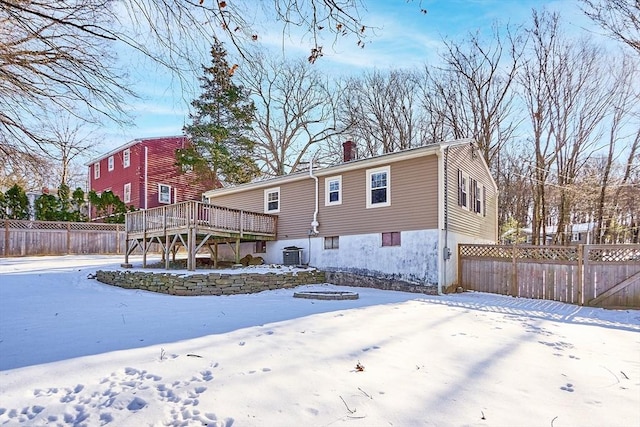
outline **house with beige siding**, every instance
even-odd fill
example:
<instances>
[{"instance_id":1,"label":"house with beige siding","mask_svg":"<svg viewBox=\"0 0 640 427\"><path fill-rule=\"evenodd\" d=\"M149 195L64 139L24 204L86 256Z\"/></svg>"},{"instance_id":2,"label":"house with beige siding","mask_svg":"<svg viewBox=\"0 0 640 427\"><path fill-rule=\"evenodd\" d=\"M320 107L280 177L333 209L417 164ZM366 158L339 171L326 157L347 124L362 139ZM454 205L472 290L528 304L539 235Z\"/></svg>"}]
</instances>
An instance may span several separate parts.
<instances>
[{"instance_id":1,"label":"house with beige siding","mask_svg":"<svg viewBox=\"0 0 640 427\"><path fill-rule=\"evenodd\" d=\"M300 248L300 263L331 271L339 271L436 287L439 291L456 282L456 249L458 243L495 243L497 239L497 187L481 154L472 140L456 140L363 159L353 159L354 143L348 140L344 145L344 162L325 168L311 167L306 171L233 187L216 189L204 193L204 197L210 204L227 208L277 215L277 239L272 241L242 243L241 253L264 257L265 263L283 263L283 257L292 247Z\"/></svg>"}]
</instances>

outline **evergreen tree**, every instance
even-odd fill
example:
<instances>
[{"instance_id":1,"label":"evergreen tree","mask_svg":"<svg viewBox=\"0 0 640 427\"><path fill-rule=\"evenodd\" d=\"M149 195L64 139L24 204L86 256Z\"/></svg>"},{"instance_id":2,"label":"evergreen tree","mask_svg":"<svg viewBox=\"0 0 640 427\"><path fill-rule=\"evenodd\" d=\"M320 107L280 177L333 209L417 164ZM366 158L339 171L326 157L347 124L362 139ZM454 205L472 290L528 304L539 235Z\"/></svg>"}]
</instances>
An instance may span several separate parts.
<instances>
[{"instance_id":1,"label":"evergreen tree","mask_svg":"<svg viewBox=\"0 0 640 427\"><path fill-rule=\"evenodd\" d=\"M210 67L203 67L204 75L200 78L202 94L191 104L195 111L189 115L192 123L183 128L190 141L191 147L177 151L177 163L183 170L191 168L200 179L216 182L240 183L247 182L257 176L259 170L252 156L254 142L246 136L250 131L255 112L255 106L249 97L249 93L244 87L234 84L232 80L234 68L229 66L223 44L216 40L211 50L212 62Z\"/></svg>"},{"instance_id":2,"label":"evergreen tree","mask_svg":"<svg viewBox=\"0 0 640 427\"><path fill-rule=\"evenodd\" d=\"M84 222L88 220L86 212L86 207L85 194L81 187L77 187L71 195L71 206L72 210L69 215L69 221L78 222Z\"/></svg>"},{"instance_id":3,"label":"evergreen tree","mask_svg":"<svg viewBox=\"0 0 640 427\"><path fill-rule=\"evenodd\" d=\"M4 194L1 190L0 193L0 219L6 219L7 217L7 210L6 199Z\"/></svg>"},{"instance_id":4,"label":"evergreen tree","mask_svg":"<svg viewBox=\"0 0 640 427\"><path fill-rule=\"evenodd\" d=\"M25 220L29 220L29 205L28 198L24 190L15 183L5 194L7 213L7 219Z\"/></svg>"},{"instance_id":5,"label":"evergreen tree","mask_svg":"<svg viewBox=\"0 0 640 427\"><path fill-rule=\"evenodd\" d=\"M60 208L58 199L54 196L50 194L43 194L37 198L35 202L35 219L41 221L60 221Z\"/></svg>"},{"instance_id":6,"label":"evergreen tree","mask_svg":"<svg viewBox=\"0 0 640 427\"><path fill-rule=\"evenodd\" d=\"M36 220L47 221L59 221L84 222L88 220L85 210L86 204L84 192L79 186L70 196L68 186L62 184L58 190L58 197L48 194L44 194L37 198L35 202L35 214Z\"/></svg>"},{"instance_id":7,"label":"evergreen tree","mask_svg":"<svg viewBox=\"0 0 640 427\"><path fill-rule=\"evenodd\" d=\"M99 196L93 189L89 194L89 199L93 207L96 211L96 215L105 223L124 223L125 218L125 214L128 210L133 211L132 206L128 209L124 202L121 201L119 197L110 191L102 192Z\"/></svg>"},{"instance_id":8,"label":"evergreen tree","mask_svg":"<svg viewBox=\"0 0 640 427\"><path fill-rule=\"evenodd\" d=\"M69 219L71 203L70 198L70 189L68 185L62 182L58 189L58 199L60 214L60 220L64 221L68 221Z\"/></svg>"}]
</instances>

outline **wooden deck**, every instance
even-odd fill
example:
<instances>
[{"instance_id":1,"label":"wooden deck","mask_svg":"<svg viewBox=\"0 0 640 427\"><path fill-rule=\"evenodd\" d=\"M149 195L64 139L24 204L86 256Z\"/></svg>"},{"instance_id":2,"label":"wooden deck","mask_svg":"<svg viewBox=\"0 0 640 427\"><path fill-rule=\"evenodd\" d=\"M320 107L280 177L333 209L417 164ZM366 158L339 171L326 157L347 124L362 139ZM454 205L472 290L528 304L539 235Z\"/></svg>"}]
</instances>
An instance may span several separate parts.
<instances>
[{"instance_id":1,"label":"wooden deck","mask_svg":"<svg viewBox=\"0 0 640 427\"><path fill-rule=\"evenodd\" d=\"M166 267L168 268L170 254L175 260L175 254L180 247L184 247L188 253L187 266L188 270L195 270L195 256L200 249L207 248L217 265L217 244L222 243L235 243L236 261L240 259L239 246L241 241L276 240L277 216L222 207L195 201L189 201L170 205L127 213L125 221L127 248L125 255L125 263L129 264L128 257L136 247L142 248L143 256L143 266L146 266L146 256L152 243L161 244Z\"/></svg>"}]
</instances>

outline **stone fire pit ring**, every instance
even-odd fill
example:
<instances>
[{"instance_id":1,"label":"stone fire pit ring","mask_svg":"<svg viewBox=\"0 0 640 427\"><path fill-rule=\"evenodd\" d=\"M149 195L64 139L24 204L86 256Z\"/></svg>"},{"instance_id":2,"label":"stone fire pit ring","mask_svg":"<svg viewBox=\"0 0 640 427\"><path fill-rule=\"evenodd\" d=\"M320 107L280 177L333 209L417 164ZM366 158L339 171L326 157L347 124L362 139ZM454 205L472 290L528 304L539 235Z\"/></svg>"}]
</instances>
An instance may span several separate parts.
<instances>
[{"instance_id":1,"label":"stone fire pit ring","mask_svg":"<svg viewBox=\"0 0 640 427\"><path fill-rule=\"evenodd\" d=\"M320 300L354 300L359 299L359 294L354 292L346 291L300 291L293 294L294 299L295 298L313 299Z\"/></svg>"}]
</instances>

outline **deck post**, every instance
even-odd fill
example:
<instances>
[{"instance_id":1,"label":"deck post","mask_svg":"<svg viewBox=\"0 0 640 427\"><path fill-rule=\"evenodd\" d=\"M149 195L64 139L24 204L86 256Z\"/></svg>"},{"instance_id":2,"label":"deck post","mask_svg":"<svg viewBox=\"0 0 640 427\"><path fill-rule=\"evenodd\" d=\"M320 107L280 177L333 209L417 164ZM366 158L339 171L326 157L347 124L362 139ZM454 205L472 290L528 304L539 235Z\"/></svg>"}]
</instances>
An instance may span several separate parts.
<instances>
[{"instance_id":1,"label":"deck post","mask_svg":"<svg viewBox=\"0 0 640 427\"><path fill-rule=\"evenodd\" d=\"M214 241L214 268L218 269L218 242L216 241Z\"/></svg>"},{"instance_id":2,"label":"deck post","mask_svg":"<svg viewBox=\"0 0 640 427\"><path fill-rule=\"evenodd\" d=\"M165 265L165 269L169 269L170 264L169 257L171 249L170 239L169 234L168 234L165 229L165 245L164 249L163 254Z\"/></svg>"},{"instance_id":3,"label":"deck post","mask_svg":"<svg viewBox=\"0 0 640 427\"><path fill-rule=\"evenodd\" d=\"M129 219L126 215L125 218L125 225L124 229L125 235L125 264L129 264L128 260L129 258L129 245L130 245L128 233L129 226L128 225Z\"/></svg>"},{"instance_id":4,"label":"deck post","mask_svg":"<svg viewBox=\"0 0 640 427\"><path fill-rule=\"evenodd\" d=\"M146 269L147 251L147 218L146 211L147 210L143 211L143 245L142 249L143 253L143 258L142 267Z\"/></svg>"},{"instance_id":5,"label":"deck post","mask_svg":"<svg viewBox=\"0 0 640 427\"><path fill-rule=\"evenodd\" d=\"M240 237L238 237L237 239L236 237L235 252L236 257L235 261L237 265L238 264L240 263Z\"/></svg>"}]
</instances>

